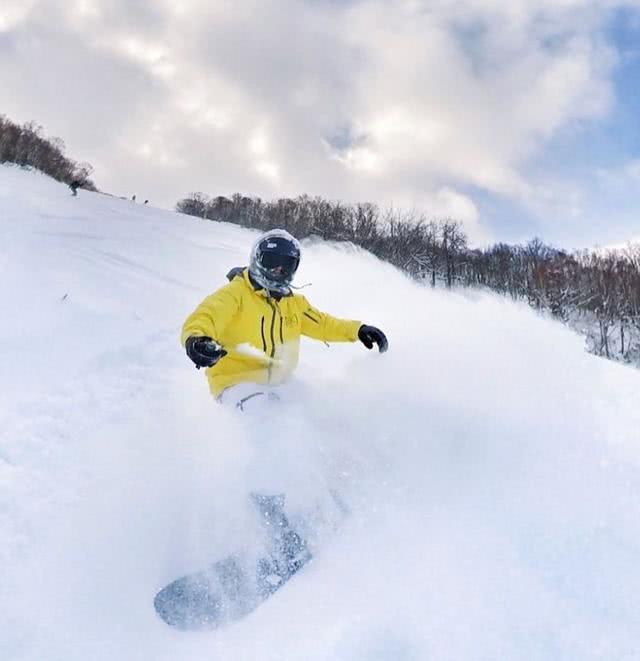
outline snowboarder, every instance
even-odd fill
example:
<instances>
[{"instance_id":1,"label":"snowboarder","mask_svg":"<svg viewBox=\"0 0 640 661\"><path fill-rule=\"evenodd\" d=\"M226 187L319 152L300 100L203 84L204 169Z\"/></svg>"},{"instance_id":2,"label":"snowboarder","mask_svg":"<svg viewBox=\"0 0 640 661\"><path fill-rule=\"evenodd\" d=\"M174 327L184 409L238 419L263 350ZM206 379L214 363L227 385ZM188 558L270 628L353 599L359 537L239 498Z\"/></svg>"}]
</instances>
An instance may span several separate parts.
<instances>
[{"instance_id":1,"label":"snowboarder","mask_svg":"<svg viewBox=\"0 0 640 661\"><path fill-rule=\"evenodd\" d=\"M205 299L185 321L182 332L182 340L188 356L198 368L206 368L210 389L219 401L228 402L243 411L261 401L266 405L277 396L273 387L285 382L297 365L301 334L326 342L353 342L359 339L369 350L376 344L380 352L387 351L388 343L382 330L356 321L339 319L314 309L305 297L292 291L292 281L300 261L301 252L299 242L285 230L272 230L259 237L250 254L249 266L233 268L227 276L230 282ZM263 553L254 565L244 565L234 556L210 565L206 570L184 576L172 582L159 591L154 600L156 610L167 624L183 629L213 628L246 615L277 590L311 560L312 555L306 541L290 524L286 514L284 493L252 492L251 498L263 523L266 537ZM261 447L265 452L264 434L265 417L260 417ZM259 454L257 463L262 467L264 455Z\"/></svg>"},{"instance_id":2,"label":"snowboarder","mask_svg":"<svg viewBox=\"0 0 640 661\"><path fill-rule=\"evenodd\" d=\"M182 340L188 356L198 368L206 368L210 389L219 401L228 401L244 412L245 405L277 398L272 387L284 382L297 365L300 336L304 335L327 342L360 340L370 350L375 343L381 353L387 350L388 342L383 332L377 328L354 321L335 318L312 307L305 297L292 291L292 281L300 261L301 252L299 242L285 230L272 230L259 237L252 249L248 268L235 267L227 276L230 282L205 299L187 319L182 329ZM182 629L212 628L245 615L276 591L311 560L312 555L306 541L290 524L284 510L285 496L281 493L253 493L251 497L263 523L267 539L264 552L253 568L244 566L233 556L209 566L206 570L181 577L160 590L154 600L156 610L166 623Z\"/></svg>"},{"instance_id":3,"label":"snowboarder","mask_svg":"<svg viewBox=\"0 0 640 661\"><path fill-rule=\"evenodd\" d=\"M69 184L69 188L70 188L72 192L72 196L77 196L77 189L80 188L83 184L82 180L75 179L70 183Z\"/></svg>"},{"instance_id":4,"label":"snowboarder","mask_svg":"<svg viewBox=\"0 0 640 661\"><path fill-rule=\"evenodd\" d=\"M182 341L188 356L198 368L206 368L210 389L219 401L232 401L240 410L251 399L275 397L272 386L285 382L297 365L300 336L304 335L325 342L352 342L359 340L370 350L375 343L381 353L388 349L388 340L380 329L357 321L338 319L313 307L304 296L293 292L291 284L300 261L301 251L299 242L285 230L276 229L263 233L252 247L248 268L236 267L227 275L230 282L205 299L185 321L182 332Z\"/></svg>"}]
</instances>

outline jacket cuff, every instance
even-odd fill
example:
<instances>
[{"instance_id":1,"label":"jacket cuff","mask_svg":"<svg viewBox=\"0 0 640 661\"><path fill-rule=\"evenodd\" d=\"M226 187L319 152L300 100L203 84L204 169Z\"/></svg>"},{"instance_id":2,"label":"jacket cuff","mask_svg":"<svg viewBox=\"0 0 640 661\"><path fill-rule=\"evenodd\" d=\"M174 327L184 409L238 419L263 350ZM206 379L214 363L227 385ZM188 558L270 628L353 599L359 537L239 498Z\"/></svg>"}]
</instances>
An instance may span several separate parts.
<instances>
[{"instance_id":1,"label":"jacket cuff","mask_svg":"<svg viewBox=\"0 0 640 661\"><path fill-rule=\"evenodd\" d=\"M358 333L360 328L363 324L359 321L353 321L352 324L352 328L351 341L354 342L358 340Z\"/></svg>"}]
</instances>

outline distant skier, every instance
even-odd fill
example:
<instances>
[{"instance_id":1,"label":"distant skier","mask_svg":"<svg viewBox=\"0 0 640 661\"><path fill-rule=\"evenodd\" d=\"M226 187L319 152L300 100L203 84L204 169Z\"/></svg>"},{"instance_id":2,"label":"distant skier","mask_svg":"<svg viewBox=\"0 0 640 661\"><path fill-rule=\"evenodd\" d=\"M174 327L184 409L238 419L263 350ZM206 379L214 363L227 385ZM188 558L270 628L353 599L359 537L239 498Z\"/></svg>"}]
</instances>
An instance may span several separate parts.
<instances>
[{"instance_id":1,"label":"distant skier","mask_svg":"<svg viewBox=\"0 0 640 661\"><path fill-rule=\"evenodd\" d=\"M69 184L69 188L70 188L72 192L72 196L77 196L77 189L81 187L83 183L81 180L75 179Z\"/></svg>"},{"instance_id":2,"label":"distant skier","mask_svg":"<svg viewBox=\"0 0 640 661\"><path fill-rule=\"evenodd\" d=\"M182 341L188 356L198 368L206 368L210 389L219 401L234 403L241 411L248 401L266 400L275 396L271 387L285 382L297 365L301 334L325 342L352 342L359 340L370 350L375 343L381 353L387 350L388 343L384 333L377 328L354 321L335 318L314 308L303 295L292 292L292 281L300 261L301 251L299 242L286 231L276 229L264 233L253 246L248 268L235 267L227 276L230 282L206 298L186 320L182 332Z\"/></svg>"}]
</instances>

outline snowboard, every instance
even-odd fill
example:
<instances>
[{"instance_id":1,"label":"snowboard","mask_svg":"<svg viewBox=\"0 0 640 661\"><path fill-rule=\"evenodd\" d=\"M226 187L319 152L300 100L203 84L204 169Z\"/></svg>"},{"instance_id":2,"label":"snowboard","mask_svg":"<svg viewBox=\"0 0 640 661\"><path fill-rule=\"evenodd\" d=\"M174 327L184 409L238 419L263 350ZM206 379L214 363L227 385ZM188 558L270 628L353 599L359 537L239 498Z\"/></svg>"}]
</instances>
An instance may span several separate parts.
<instances>
[{"instance_id":1,"label":"snowboard","mask_svg":"<svg viewBox=\"0 0 640 661\"><path fill-rule=\"evenodd\" d=\"M266 553L255 561L242 554L233 555L212 564L203 570L183 576L165 586L156 595L154 601L155 610L165 623L180 630L200 630L215 629L238 620L250 613L280 588L313 558L305 540L291 527L283 510L284 496L251 495L259 511L267 533Z\"/></svg>"}]
</instances>

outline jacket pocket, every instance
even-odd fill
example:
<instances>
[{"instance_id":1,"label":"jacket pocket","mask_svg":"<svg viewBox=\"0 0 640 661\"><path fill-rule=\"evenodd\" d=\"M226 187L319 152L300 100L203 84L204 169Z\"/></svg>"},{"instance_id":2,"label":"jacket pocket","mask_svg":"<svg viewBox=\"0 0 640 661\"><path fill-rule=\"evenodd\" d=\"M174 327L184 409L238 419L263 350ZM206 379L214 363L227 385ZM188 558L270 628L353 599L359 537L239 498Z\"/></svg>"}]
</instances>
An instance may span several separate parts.
<instances>
[{"instance_id":1,"label":"jacket pocket","mask_svg":"<svg viewBox=\"0 0 640 661\"><path fill-rule=\"evenodd\" d=\"M307 312L304 312L304 316L305 316L312 320L314 323L319 324L319 321L312 316L312 315Z\"/></svg>"}]
</instances>

